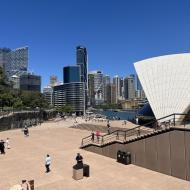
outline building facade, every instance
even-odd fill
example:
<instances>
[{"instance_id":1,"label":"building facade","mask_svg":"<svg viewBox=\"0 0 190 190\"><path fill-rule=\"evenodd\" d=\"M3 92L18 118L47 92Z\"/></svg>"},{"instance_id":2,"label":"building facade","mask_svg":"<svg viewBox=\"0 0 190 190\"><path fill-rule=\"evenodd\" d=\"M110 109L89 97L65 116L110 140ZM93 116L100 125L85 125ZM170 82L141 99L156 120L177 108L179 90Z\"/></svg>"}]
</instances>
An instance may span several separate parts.
<instances>
[{"instance_id":1,"label":"building facade","mask_svg":"<svg viewBox=\"0 0 190 190\"><path fill-rule=\"evenodd\" d=\"M80 66L76 65L72 66L67 66L63 68L63 73L64 83L80 82L81 82L81 78L80 75L81 71Z\"/></svg>"},{"instance_id":2,"label":"building facade","mask_svg":"<svg viewBox=\"0 0 190 190\"><path fill-rule=\"evenodd\" d=\"M67 105L71 106L72 110L72 111L76 113L76 115L83 115L85 112L85 100L84 87L84 83L80 82L74 82L70 83L65 83L63 86L63 105Z\"/></svg>"},{"instance_id":3,"label":"building facade","mask_svg":"<svg viewBox=\"0 0 190 190\"><path fill-rule=\"evenodd\" d=\"M125 77L124 80L124 96L126 100L133 99L135 98L135 79L133 75L128 76L130 77Z\"/></svg>"},{"instance_id":4,"label":"building facade","mask_svg":"<svg viewBox=\"0 0 190 190\"><path fill-rule=\"evenodd\" d=\"M105 104L110 103L109 92L108 94L109 90L109 87L111 83L111 79L109 75L105 75L104 77L103 75L103 95L104 103L107 103Z\"/></svg>"},{"instance_id":5,"label":"building facade","mask_svg":"<svg viewBox=\"0 0 190 190\"><path fill-rule=\"evenodd\" d=\"M44 87L43 90L43 94L45 99L49 105L53 105L53 88L50 86L46 86L48 87Z\"/></svg>"},{"instance_id":6,"label":"building facade","mask_svg":"<svg viewBox=\"0 0 190 190\"><path fill-rule=\"evenodd\" d=\"M27 74L28 64L28 47L21 47L23 48L19 48L12 50L8 48L1 48L0 51L0 66L4 68L3 69L7 78L10 80L12 79L10 78L14 75L20 76L24 74Z\"/></svg>"},{"instance_id":7,"label":"building facade","mask_svg":"<svg viewBox=\"0 0 190 190\"><path fill-rule=\"evenodd\" d=\"M59 84L61 85L55 85L53 88L53 95L52 102L54 106L54 107L59 108L63 107L64 105L63 100L64 92L63 88L63 84Z\"/></svg>"},{"instance_id":8,"label":"building facade","mask_svg":"<svg viewBox=\"0 0 190 190\"><path fill-rule=\"evenodd\" d=\"M20 76L20 89L23 90L32 91L36 91L40 92L41 90L41 76L39 76L31 74L27 73L29 74L24 74Z\"/></svg>"},{"instance_id":9,"label":"building facade","mask_svg":"<svg viewBox=\"0 0 190 190\"><path fill-rule=\"evenodd\" d=\"M90 73L88 75L88 105L90 106L94 106L95 104L95 98L94 83L94 74Z\"/></svg>"},{"instance_id":10,"label":"building facade","mask_svg":"<svg viewBox=\"0 0 190 190\"><path fill-rule=\"evenodd\" d=\"M116 93L116 103L118 103L118 102L121 98L121 84L120 86L121 79L117 74L116 77L115 75L113 79L113 83L115 86L116 90L115 95Z\"/></svg>"},{"instance_id":11,"label":"building facade","mask_svg":"<svg viewBox=\"0 0 190 190\"><path fill-rule=\"evenodd\" d=\"M53 75L51 76L50 77L50 84L48 84L52 87L58 84L58 80L57 76Z\"/></svg>"},{"instance_id":12,"label":"building facade","mask_svg":"<svg viewBox=\"0 0 190 190\"><path fill-rule=\"evenodd\" d=\"M80 68L80 82L83 82L84 83L85 97L85 107L87 107L88 101L88 60L87 49L83 46L77 46L76 49L76 63Z\"/></svg>"}]
</instances>

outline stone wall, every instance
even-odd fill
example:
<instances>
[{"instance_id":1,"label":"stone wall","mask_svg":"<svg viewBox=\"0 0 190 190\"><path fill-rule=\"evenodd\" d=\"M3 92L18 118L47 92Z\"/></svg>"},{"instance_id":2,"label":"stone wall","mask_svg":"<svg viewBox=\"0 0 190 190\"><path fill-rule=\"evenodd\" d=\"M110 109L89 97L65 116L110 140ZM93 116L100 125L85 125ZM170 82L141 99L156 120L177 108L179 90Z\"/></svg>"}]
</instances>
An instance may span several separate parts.
<instances>
[{"instance_id":1,"label":"stone wall","mask_svg":"<svg viewBox=\"0 0 190 190\"><path fill-rule=\"evenodd\" d=\"M21 111L23 112L19 112L9 113L9 115L3 116L0 117L0 131L2 131L17 128L22 128L26 125L29 127L39 124L45 121L46 120L50 119L56 116L56 112L44 111Z\"/></svg>"}]
</instances>

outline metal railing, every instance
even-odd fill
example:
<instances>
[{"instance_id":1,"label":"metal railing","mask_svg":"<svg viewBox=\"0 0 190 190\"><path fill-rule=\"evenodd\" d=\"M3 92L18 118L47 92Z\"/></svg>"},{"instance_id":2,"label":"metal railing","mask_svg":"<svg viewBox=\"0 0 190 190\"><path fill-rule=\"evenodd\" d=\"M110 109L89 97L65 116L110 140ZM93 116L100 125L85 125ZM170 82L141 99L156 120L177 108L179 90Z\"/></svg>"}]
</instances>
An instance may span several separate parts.
<instances>
[{"instance_id":1,"label":"metal railing","mask_svg":"<svg viewBox=\"0 0 190 190\"><path fill-rule=\"evenodd\" d=\"M190 115L186 114L175 113L164 117L157 119L142 126L140 125L136 127L126 130L117 130L113 131L110 133L103 135L98 136L98 138L95 134L95 138L96 139L92 140L92 135L90 135L82 139L81 146L85 146L89 144L93 144L100 145L106 144L114 141L121 142L125 142L132 139L138 138L142 136L145 136L150 134L154 134L158 132L161 132L172 127L179 126L185 127L188 124L190 124Z\"/></svg>"}]
</instances>

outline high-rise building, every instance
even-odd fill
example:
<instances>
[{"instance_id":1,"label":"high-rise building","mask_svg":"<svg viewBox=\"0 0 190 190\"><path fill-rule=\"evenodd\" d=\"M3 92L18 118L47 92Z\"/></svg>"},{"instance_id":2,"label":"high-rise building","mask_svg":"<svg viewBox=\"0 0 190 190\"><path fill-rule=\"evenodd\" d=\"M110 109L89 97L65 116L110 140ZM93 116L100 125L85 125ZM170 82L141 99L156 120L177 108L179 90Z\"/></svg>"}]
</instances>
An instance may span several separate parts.
<instances>
[{"instance_id":1,"label":"high-rise building","mask_svg":"<svg viewBox=\"0 0 190 190\"><path fill-rule=\"evenodd\" d=\"M10 78L14 75L20 76L24 74L27 74L28 62L28 47L21 47L23 48L18 48L13 50L6 48L4 48L0 49L0 66L3 67L5 74L10 81L12 79Z\"/></svg>"},{"instance_id":2,"label":"high-rise building","mask_svg":"<svg viewBox=\"0 0 190 190\"><path fill-rule=\"evenodd\" d=\"M80 65L81 74L80 72L81 82L83 82L87 84L88 78L88 67L87 63L88 65L87 60L87 51L85 47L81 46L77 46L76 49L76 62L79 67Z\"/></svg>"},{"instance_id":3,"label":"high-rise building","mask_svg":"<svg viewBox=\"0 0 190 190\"><path fill-rule=\"evenodd\" d=\"M111 92L110 95L111 93L111 104L117 104L118 102L118 100L116 94L117 91L116 86L115 84L111 84L110 88Z\"/></svg>"},{"instance_id":4,"label":"high-rise building","mask_svg":"<svg viewBox=\"0 0 190 190\"><path fill-rule=\"evenodd\" d=\"M23 90L32 91L36 91L40 92L41 90L41 76L39 76L31 74L27 73L29 74L24 74L20 76L20 89Z\"/></svg>"},{"instance_id":5,"label":"high-rise building","mask_svg":"<svg viewBox=\"0 0 190 190\"><path fill-rule=\"evenodd\" d=\"M124 81L124 96L126 100L130 99L134 99L135 97L135 79L134 75L130 75L130 76L125 78Z\"/></svg>"},{"instance_id":6,"label":"high-rise building","mask_svg":"<svg viewBox=\"0 0 190 190\"><path fill-rule=\"evenodd\" d=\"M45 99L49 105L53 105L53 88L50 86L46 86L48 87L44 87L43 90L43 94Z\"/></svg>"},{"instance_id":7,"label":"high-rise building","mask_svg":"<svg viewBox=\"0 0 190 190\"><path fill-rule=\"evenodd\" d=\"M67 66L63 68L63 71L64 83L81 82L80 74L81 70L80 72L80 66L76 65L72 66Z\"/></svg>"},{"instance_id":8,"label":"high-rise building","mask_svg":"<svg viewBox=\"0 0 190 190\"><path fill-rule=\"evenodd\" d=\"M8 57L9 53L10 51L11 53L11 49L7 48L0 48L0 67L2 68L4 73L6 74L5 69L5 68L9 63L8 64L9 59L9 55Z\"/></svg>"},{"instance_id":9,"label":"high-rise building","mask_svg":"<svg viewBox=\"0 0 190 190\"><path fill-rule=\"evenodd\" d=\"M94 75L94 90L95 100L95 104L98 105L102 104L104 102L103 91L103 73L100 71L92 71L90 74Z\"/></svg>"},{"instance_id":10,"label":"high-rise building","mask_svg":"<svg viewBox=\"0 0 190 190\"><path fill-rule=\"evenodd\" d=\"M53 75L51 76L50 77L50 86L52 87L56 85L57 85L58 81L57 76Z\"/></svg>"},{"instance_id":11,"label":"high-rise building","mask_svg":"<svg viewBox=\"0 0 190 190\"><path fill-rule=\"evenodd\" d=\"M125 99L124 96L124 78L122 76L120 79L120 100L124 100Z\"/></svg>"},{"instance_id":12,"label":"high-rise building","mask_svg":"<svg viewBox=\"0 0 190 190\"><path fill-rule=\"evenodd\" d=\"M109 75L105 75L104 77L103 75L103 93L104 103L110 103L111 102L109 96L110 96L108 92L109 92L109 88L111 81L110 76Z\"/></svg>"},{"instance_id":13,"label":"high-rise building","mask_svg":"<svg viewBox=\"0 0 190 190\"><path fill-rule=\"evenodd\" d=\"M83 46L77 46L76 49L76 62L79 67L80 65L80 76L81 80L80 81L84 83L85 99L85 108L87 107L88 99L88 95L87 97L88 93L88 62L87 49Z\"/></svg>"},{"instance_id":14,"label":"high-rise building","mask_svg":"<svg viewBox=\"0 0 190 190\"><path fill-rule=\"evenodd\" d=\"M73 112L74 112L78 115L84 114L85 112L86 107L85 106L85 91L84 87L85 83L83 82L81 82L80 73L80 67L78 66L67 66L63 68L63 77L64 83L63 85L55 86L53 96L55 96L54 99L54 106L59 107L67 105L71 106Z\"/></svg>"},{"instance_id":15,"label":"high-rise building","mask_svg":"<svg viewBox=\"0 0 190 190\"><path fill-rule=\"evenodd\" d=\"M61 85L55 85L53 88L53 98L52 99L54 107L59 107L59 108L63 106L64 106L63 99L64 95L63 84L59 84Z\"/></svg>"},{"instance_id":16,"label":"high-rise building","mask_svg":"<svg viewBox=\"0 0 190 190\"><path fill-rule=\"evenodd\" d=\"M85 112L85 104L84 83L82 82L72 82L70 83L64 83L63 86L63 105L67 105L71 106L72 110L72 111L76 113L76 115L83 115Z\"/></svg>"},{"instance_id":17,"label":"high-rise building","mask_svg":"<svg viewBox=\"0 0 190 190\"><path fill-rule=\"evenodd\" d=\"M88 76L88 105L90 106L94 106L95 104L95 98L94 83L94 74L93 73L89 73Z\"/></svg>"},{"instance_id":18,"label":"high-rise building","mask_svg":"<svg viewBox=\"0 0 190 190\"><path fill-rule=\"evenodd\" d=\"M117 74L116 77L115 75L113 79L113 83L115 86L116 90L115 95L116 93L116 103L118 103L118 100L122 99L121 98L121 93L120 95L121 91L120 87L121 88L120 82L120 78Z\"/></svg>"}]
</instances>

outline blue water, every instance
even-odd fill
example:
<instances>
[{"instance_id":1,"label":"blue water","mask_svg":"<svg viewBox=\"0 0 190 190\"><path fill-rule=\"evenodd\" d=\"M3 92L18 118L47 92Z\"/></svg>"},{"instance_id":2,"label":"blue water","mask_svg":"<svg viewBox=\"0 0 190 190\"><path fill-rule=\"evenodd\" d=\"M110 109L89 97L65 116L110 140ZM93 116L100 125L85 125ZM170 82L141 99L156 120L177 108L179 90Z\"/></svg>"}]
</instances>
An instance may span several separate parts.
<instances>
[{"instance_id":1,"label":"blue water","mask_svg":"<svg viewBox=\"0 0 190 190\"><path fill-rule=\"evenodd\" d=\"M122 120L133 120L135 119L136 111L123 111L119 112L109 111L96 111L96 113L101 114L107 116L110 120L114 118L112 117L118 117Z\"/></svg>"}]
</instances>

